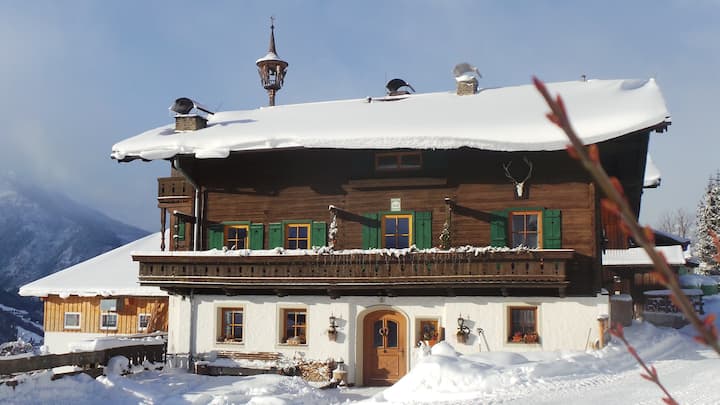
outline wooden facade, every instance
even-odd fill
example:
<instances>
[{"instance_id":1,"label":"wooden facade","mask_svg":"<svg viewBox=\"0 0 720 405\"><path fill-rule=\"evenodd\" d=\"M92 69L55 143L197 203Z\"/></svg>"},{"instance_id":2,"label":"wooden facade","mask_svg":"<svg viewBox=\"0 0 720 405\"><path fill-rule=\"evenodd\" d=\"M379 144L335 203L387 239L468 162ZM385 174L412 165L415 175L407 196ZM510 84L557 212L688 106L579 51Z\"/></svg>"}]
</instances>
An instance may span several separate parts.
<instances>
[{"instance_id":1,"label":"wooden facade","mask_svg":"<svg viewBox=\"0 0 720 405\"><path fill-rule=\"evenodd\" d=\"M395 285L415 285L406 293L423 295L459 283L467 293L522 294L529 287L551 287L542 293L593 295L612 280L603 280L600 265L600 251L607 246L627 246L627 237L619 230L617 218L601 213L599 193L580 164L563 151L497 152L465 148L453 150L357 150L311 149L235 153L224 159L198 159L177 156L172 177L159 179L159 200L163 221L167 214L173 235L168 242L168 250L193 250L194 227L198 224L198 251L227 246L227 226L233 224L248 234L249 245L243 248L264 249L287 247L277 243L286 223L308 223L308 233L323 234L313 245L327 245L327 227L334 218L337 228L333 242L335 250L382 247L377 240L368 243L367 235L379 215L395 213L424 218L425 237L416 228L411 239L420 249L440 246L440 232L448 228L448 246L509 246L508 213L530 210L557 216L556 242L541 248L532 260L520 258L483 259L485 265L469 265L462 269L439 265L428 275L434 282L404 274L400 262L381 267L381 274L362 274L362 262L373 262L371 257L349 263L347 258L291 258L265 255L262 260L236 256L135 257L141 264L140 279L144 285L155 285L182 293L191 288L218 289L235 294L250 290L274 293L288 281L313 288L298 288L295 293L345 290L344 294L365 294ZM638 213L649 132L639 132L600 143L601 159L609 174L619 178ZM511 272L499 263L512 262L520 268L540 268L547 259L542 248L564 249L572 253L560 261L563 273L550 281ZM519 179L528 173L523 161L532 163L532 174L524 185L524 196L520 199L502 167L512 161L510 174ZM405 262L443 261L442 257L412 254ZM399 163L388 170L378 166L379 158L386 160L395 152ZM338 288L338 285L370 285L369 289ZM411 163L404 168L400 160L409 155ZM502 230L499 243L497 237L498 219ZM192 183L200 188L197 201ZM538 230L540 241L547 236Z\"/></svg>"},{"instance_id":2,"label":"wooden facade","mask_svg":"<svg viewBox=\"0 0 720 405\"><path fill-rule=\"evenodd\" d=\"M88 297L71 296L63 299L55 294L42 299L44 303L44 332L92 333L103 334L133 334L157 331L168 331L167 318L168 297L139 297L135 296L115 297L104 297L98 296ZM117 314L117 328L101 328L101 303L102 299L118 299L118 305L117 310L112 312ZM80 313L79 326L65 328L65 313ZM146 314L150 315L148 327L144 329L139 328L139 314Z\"/></svg>"}]
</instances>

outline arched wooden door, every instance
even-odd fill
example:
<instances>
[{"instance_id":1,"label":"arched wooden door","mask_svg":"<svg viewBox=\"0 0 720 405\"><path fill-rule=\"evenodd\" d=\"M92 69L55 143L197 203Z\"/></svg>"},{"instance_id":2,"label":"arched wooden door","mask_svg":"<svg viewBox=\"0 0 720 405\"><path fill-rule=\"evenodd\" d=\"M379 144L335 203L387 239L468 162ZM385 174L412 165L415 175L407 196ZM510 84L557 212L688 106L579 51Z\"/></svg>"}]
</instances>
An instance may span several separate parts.
<instances>
[{"instance_id":1,"label":"arched wooden door","mask_svg":"<svg viewBox=\"0 0 720 405\"><path fill-rule=\"evenodd\" d=\"M365 386L377 386L392 385L405 375L407 367L407 351L406 322L404 317L398 312L390 310L381 310L370 313L366 316L363 323L363 379Z\"/></svg>"}]
</instances>

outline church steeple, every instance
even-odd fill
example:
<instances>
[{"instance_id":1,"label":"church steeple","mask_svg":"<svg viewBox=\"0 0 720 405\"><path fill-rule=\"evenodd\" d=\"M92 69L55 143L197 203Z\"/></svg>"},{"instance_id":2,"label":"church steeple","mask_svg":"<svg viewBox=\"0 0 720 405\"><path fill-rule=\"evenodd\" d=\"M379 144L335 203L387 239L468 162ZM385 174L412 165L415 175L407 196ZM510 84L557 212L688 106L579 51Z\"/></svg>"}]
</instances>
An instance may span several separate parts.
<instances>
[{"instance_id":1,"label":"church steeple","mask_svg":"<svg viewBox=\"0 0 720 405\"><path fill-rule=\"evenodd\" d=\"M276 49L274 33L274 18L271 16L271 32L268 53L263 57L256 61L263 88L268 92L270 106L275 106L275 93L282 88L285 75L288 67L288 63L278 57Z\"/></svg>"}]
</instances>

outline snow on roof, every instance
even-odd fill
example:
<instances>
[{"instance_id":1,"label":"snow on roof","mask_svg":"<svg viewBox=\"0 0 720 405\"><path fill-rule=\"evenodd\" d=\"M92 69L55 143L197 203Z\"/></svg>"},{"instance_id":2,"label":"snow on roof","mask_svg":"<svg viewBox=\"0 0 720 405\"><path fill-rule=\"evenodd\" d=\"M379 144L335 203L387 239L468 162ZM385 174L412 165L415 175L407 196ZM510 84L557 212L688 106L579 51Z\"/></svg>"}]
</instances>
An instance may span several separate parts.
<instances>
[{"instance_id":1,"label":"snow on roof","mask_svg":"<svg viewBox=\"0 0 720 405\"><path fill-rule=\"evenodd\" d=\"M650 154L647 155L646 164L644 178L644 182L643 187L648 188L655 188L660 186L661 180L661 175L660 171L654 163Z\"/></svg>"},{"instance_id":2,"label":"snow on roof","mask_svg":"<svg viewBox=\"0 0 720 405\"><path fill-rule=\"evenodd\" d=\"M138 281L139 265L132 260L131 252L138 250L148 250L157 249L160 245L160 233L158 232L132 242L20 287L19 294L23 296L33 296L44 297L50 295L59 295L64 298L71 295L86 296L164 296L167 294L156 287L139 286Z\"/></svg>"},{"instance_id":3,"label":"snow on roof","mask_svg":"<svg viewBox=\"0 0 720 405\"><path fill-rule=\"evenodd\" d=\"M638 248L620 249L608 249L603 252L602 259L603 266L651 266L652 262L643 248L637 247ZM667 260L670 265L685 265L684 253L680 245L674 245L672 246L658 246L654 249L664 254Z\"/></svg>"},{"instance_id":4,"label":"snow on roof","mask_svg":"<svg viewBox=\"0 0 720 405\"><path fill-rule=\"evenodd\" d=\"M175 131L173 124L154 129L115 144L112 148L111 157L118 160L132 160L138 158L149 160L167 159L179 154L193 155L197 158L226 158L231 152L291 148L388 149L399 148L426 149L453 149L463 147L500 151L563 150L568 142L562 131L546 119L548 107L533 85L482 89L478 94L459 96L452 92L419 94L397 97L370 98L266 107L252 110L219 112L209 118L208 127L195 131ZM661 92L654 79L642 80L593 80L552 83L548 84L550 92L562 94L575 128L586 144L599 142L669 122L668 112Z\"/></svg>"}]
</instances>

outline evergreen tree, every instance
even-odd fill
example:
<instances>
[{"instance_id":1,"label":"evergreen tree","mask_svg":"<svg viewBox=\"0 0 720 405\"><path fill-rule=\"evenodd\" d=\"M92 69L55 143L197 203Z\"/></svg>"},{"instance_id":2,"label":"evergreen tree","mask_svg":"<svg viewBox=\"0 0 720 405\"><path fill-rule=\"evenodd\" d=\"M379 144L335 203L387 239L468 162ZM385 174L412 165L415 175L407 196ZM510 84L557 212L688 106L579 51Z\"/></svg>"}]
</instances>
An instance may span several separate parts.
<instances>
[{"instance_id":1,"label":"evergreen tree","mask_svg":"<svg viewBox=\"0 0 720 405\"><path fill-rule=\"evenodd\" d=\"M720 236L720 172L718 172L714 178L710 177L706 191L698 207L696 218L697 218L696 239L694 246L694 252L700 261L700 269L707 270L720 267L720 264L712 257L717 254L717 250L710 235L710 231L713 231Z\"/></svg>"}]
</instances>

